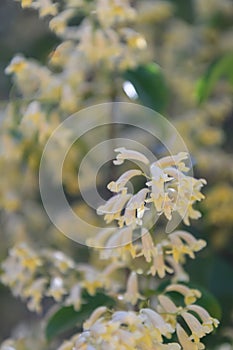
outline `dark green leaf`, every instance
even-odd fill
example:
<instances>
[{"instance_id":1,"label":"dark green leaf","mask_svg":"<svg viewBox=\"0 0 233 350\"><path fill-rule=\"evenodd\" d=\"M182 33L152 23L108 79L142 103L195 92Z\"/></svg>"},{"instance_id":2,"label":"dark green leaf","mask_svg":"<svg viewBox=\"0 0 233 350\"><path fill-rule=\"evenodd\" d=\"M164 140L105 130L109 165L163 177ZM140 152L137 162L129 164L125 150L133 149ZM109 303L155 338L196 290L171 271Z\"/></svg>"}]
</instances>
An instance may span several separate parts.
<instances>
[{"instance_id":1,"label":"dark green leaf","mask_svg":"<svg viewBox=\"0 0 233 350\"><path fill-rule=\"evenodd\" d=\"M194 15L194 10L193 1L191 0L170 0L176 7L176 15L188 22L191 23L194 21L195 13Z\"/></svg>"},{"instance_id":2,"label":"dark green leaf","mask_svg":"<svg viewBox=\"0 0 233 350\"><path fill-rule=\"evenodd\" d=\"M215 296L203 287L198 287L198 288L202 294L201 298L197 301L197 304L203 307L209 312L211 316L216 318L220 320L222 316L221 308L219 303Z\"/></svg>"},{"instance_id":3,"label":"dark green leaf","mask_svg":"<svg viewBox=\"0 0 233 350\"><path fill-rule=\"evenodd\" d=\"M168 102L168 91L163 74L161 69L156 63L151 63L143 66L140 66L135 69L128 70L124 75L127 80L131 82L135 89L137 93L142 104L155 110L156 111L161 113L164 112Z\"/></svg>"},{"instance_id":4,"label":"dark green leaf","mask_svg":"<svg viewBox=\"0 0 233 350\"><path fill-rule=\"evenodd\" d=\"M105 305L103 306L113 307L115 303L113 299L108 296L104 294L99 292L95 296L91 296L86 293L83 297L83 303L80 310L76 312L73 306L62 307L51 316L48 321L45 330L46 339L50 340L62 333L75 327L81 328L82 323L88 318L94 309L100 306Z\"/></svg>"},{"instance_id":5,"label":"dark green leaf","mask_svg":"<svg viewBox=\"0 0 233 350\"><path fill-rule=\"evenodd\" d=\"M191 288L196 289L200 291L202 295L201 298L197 299L196 304L201 306L207 310L211 316L216 318L219 320L221 319L222 315L221 307L218 301L214 295L206 289L203 287L199 285L191 283L186 284Z\"/></svg>"},{"instance_id":6,"label":"dark green leaf","mask_svg":"<svg viewBox=\"0 0 233 350\"><path fill-rule=\"evenodd\" d=\"M210 95L212 92L218 80L223 77L228 78L231 83L233 86L233 53L230 53L216 60L211 64L202 78L198 81L196 90L198 102L201 103L205 101Z\"/></svg>"}]
</instances>

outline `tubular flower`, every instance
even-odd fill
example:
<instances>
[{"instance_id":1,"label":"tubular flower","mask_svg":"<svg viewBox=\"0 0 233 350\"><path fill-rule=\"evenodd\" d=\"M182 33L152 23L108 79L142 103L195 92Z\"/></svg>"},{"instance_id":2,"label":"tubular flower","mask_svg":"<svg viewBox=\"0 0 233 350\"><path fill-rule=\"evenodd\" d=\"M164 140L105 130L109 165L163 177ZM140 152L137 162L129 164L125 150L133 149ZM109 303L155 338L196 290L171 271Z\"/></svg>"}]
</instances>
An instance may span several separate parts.
<instances>
[{"instance_id":1,"label":"tubular flower","mask_svg":"<svg viewBox=\"0 0 233 350\"><path fill-rule=\"evenodd\" d=\"M159 277L162 278L165 276L166 272L170 273L174 272L173 271L170 267L166 265L165 256L164 258L163 248L161 244L157 244L154 249L153 256L153 261L151 266L149 272L152 276L155 276L157 273Z\"/></svg>"},{"instance_id":2,"label":"tubular flower","mask_svg":"<svg viewBox=\"0 0 233 350\"><path fill-rule=\"evenodd\" d=\"M179 293L183 295L184 296L184 300L186 305L193 304L197 299L201 297L201 292L195 289L191 289L188 287L184 285L180 284L173 284L167 287L166 286L166 291L169 292L174 291Z\"/></svg>"},{"instance_id":3,"label":"tubular flower","mask_svg":"<svg viewBox=\"0 0 233 350\"><path fill-rule=\"evenodd\" d=\"M18 73L23 72L27 65L27 63L23 56L19 55L16 55L11 61L9 65L6 67L5 72L7 74Z\"/></svg>"},{"instance_id":4,"label":"tubular flower","mask_svg":"<svg viewBox=\"0 0 233 350\"><path fill-rule=\"evenodd\" d=\"M147 195L148 191L148 189L143 189L141 190L131 197L126 206L124 215L122 215L122 220L124 220L123 223L125 223L127 226L132 225L135 227L138 225L142 226L142 221L141 219L143 216L146 209L145 206L145 199Z\"/></svg>"},{"instance_id":5,"label":"tubular flower","mask_svg":"<svg viewBox=\"0 0 233 350\"><path fill-rule=\"evenodd\" d=\"M175 231L169 235L169 241L170 239L172 249L171 252L175 261L178 262L182 261L184 255L186 254L190 257L193 258L195 257L194 252L198 252L199 251L206 246L206 242L203 240L198 240L193 236L189 233L185 231Z\"/></svg>"},{"instance_id":6,"label":"tubular flower","mask_svg":"<svg viewBox=\"0 0 233 350\"><path fill-rule=\"evenodd\" d=\"M133 150L127 150L126 148L122 147L120 148L115 149L115 152L119 152L119 153L116 158L117 159L112 162L116 165L120 165L123 164L125 160L132 160L141 162L145 164L149 164L149 160L141 153Z\"/></svg>"},{"instance_id":7,"label":"tubular flower","mask_svg":"<svg viewBox=\"0 0 233 350\"><path fill-rule=\"evenodd\" d=\"M129 1L115 0L107 1L109 0L98 0L97 3L97 15L100 22L103 27L109 27L113 25L118 22L118 23L127 21L131 21L135 19L136 13L136 12L134 8L130 6L130 2Z\"/></svg>"},{"instance_id":8,"label":"tubular flower","mask_svg":"<svg viewBox=\"0 0 233 350\"><path fill-rule=\"evenodd\" d=\"M142 229L141 239L142 245L141 253L139 254L138 255L138 256L143 255L145 258L146 262L150 263L154 254L154 243L150 234L146 229Z\"/></svg>"},{"instance_id":9,"label":"tubular flower","mask_svg":"<svg viewBox=\"0 0 233 350\"><path fill-rule=\"evenodd\" d=\"M135 305L137 303L138 299L143 299L143 296L139 293L138 284L138 278L136 272L132 271L130 275L127 282L127 288L125 293L123 297L125 301L129 302L133 305Z\"/></svg>"},{"instance_id":10,"label":"tubular flower","mask_svg":"<svg viewBox=\"0 0 233 350\"><path fill-rule=\"evenodd\" d=\"M104 219L108 223L114 220L118 221L120 227L125 223L128 225L134 224L135 227L143 225L143 218L146 210L149 209L148 204L152 202L158 215L164 214L169 221L173 218L173 213L177 212L181 217L186 225L190 225L189 218L198 219L202 214L193 208L196 201L202 200L205 196L201 193L201 189L206 182L203 178L198 180L185 174L189 169L184 162L188 157L186 153L182 152L174 156L167 156L149 165L149 160L140 152L123 148L119 148L114 151L120 152L114 161L114 164L118 165L122 164L125 160L129 160L142 163L148 167L147 171L148 175L135 169L123 173L117 181L109 183L108 188L117 194L108 200L105 205L101 206L97 209L97 214L104 215ZM127 195L127 183L132 177L137 175L141 175L150 180L146 182L146 188L143 188L131 198L131 195ZM115 204L115 213L113 210Z\"/></svg>"},{"instance_id":11,"label":"tubular flower","mask_svg":"<svg viewBox=\"0 0 233 350\"><path fill-rule=\"evenodd\" d=\"M190 339L193 340L194 340L194 342L198 344L200 339L210 332L210 328L200 323L198 319L190 313L185 311L181 313L181 315L190 329L191 333Z\"/></svg>"},{"instance_id":12,"label":"tubular flower","mask_svg":"<svg viewBox=\"0 0 233 350\"><path fill-rule=\"evenodd\" d=\"M52 297L58 303L66 305L73 305L77 311L80 307L83 300L81 291L86 290L89 294L93 296L99 288L105 288L108 292L112 292L116 293L122 287L122 283L116 286L111 283L111 275L114 271L123 267L123 263L113 263L107 266L107 268L101 271L87 264L77 264L63 253L58 251L47 250L42 250L38 255L30 248L24 244L12 248L8 257L2 264L1 282L11 288L13 294L18 297L27 302L28 308L32 311L41 312L41 301L46 297Z\"/></svg>"},{"instance_id":13,"label":"tubular flower","mask_svg":"<svg viewBox=\"0 0 233 350\"><path fill-rule=\"evenodd\" d=\"M184 350L199 350L204 349L204 345L201 343L197 344L192 341L186 332L180 324L177 324L177 328L176 329L178 338L181 345Z\"/></svg>"},{"instance_id":14,"label":"tubular flower","mask_svg":"<svg viewBox=\"0 0 233 350\"><path fill-rule=\"evenodd\" d=\"M119 226L121 227L123 223L122 222L122 217L121 213L124 208L126 203L131 197L131 195L127 194L123 195L119 194L111 198L107 201L105 205L100 206L97 210L97 214L99 215L103 215L104 213L104 218L107 224L108 223L109 223L113 221L113 220L117 220L119 222Z\"/></svg>"},{"instance_id":15,"label":"tubular flower","mask_svg":"<svg viewBox=\"0 0 233 350\"><path fill-rule=\"evenodd\" d=\"M153 233L152 227L147 227L149 213L157 218L163 215L169 222L179 216L187 226L191 219L197 219L202 215L193 205L203 199L202 188L206 183L206 179L196 179L188 174L188 154L183 152L151 162L147 156L137 151L121 147L116 149L115 165L121 165L128 160L137 164L136 169L126 171L117 179L106 186L114 195L97 209L97 214L102 215L107 223L117 222L116 227L101 230L98 235L86 242L96 248L105 248L98 252L101 261L94 265L77 263L62 252L46 249L38 253L26 245L19 245L11 249L8 257L2 264L1 281L12 290L13 294L26 301L30 310L41 311L42 298L50 296L58 304L78 311L85 302L86 293L93 298L100 292L114 298L115 310L109 310L104 306L97 307L83 325L83 331L61 345L58 350L164 350L200 350L204 348L200 340L218 326L218 322L201 306L194 304L202 293L183 284L190 279L183 269L186 257L192 258L206 245L205 241L196 238L188 232L179 230L167 235L165 239ZM193 35L191 25L182 20L174 18L168 26L163 24L177 8L167 1L95 0L18 0L22 6L37 9L40 17L48 16L49 28L58 36L61 43L51 54L49 65L45 67L35 60L16 55L5 70L6 74L12 74L19 95L24 101L18 112L12 102L7 113L6 124L6 135L2 135L3 154L0 160L1 166L11 177L15 172L14 187L20 187L22 178L21 167L13 166L11 160L18 162L29 153L29 171L36 162L30 151L39 145L38 154L42 151L41 147L52 132L68 114L75 112L91 102L112 96L111 78L108 72L115 73L138 67L148 59L147 52L152 51L144 37L140 32L146 22L161 23L166 30L161 29L162 38L153 37L153 42L158 42L163 50L158 50L169 77L174 96L178 98L174 110L180 110L180 101L184 103L184 107L194 107L193 78L177 70L177 56L180 65L190 67L190 61L182 62L182 58L190 51L197 61L207 62L216 44L225 54L226 48L231 47L231 30L223 39L214 28L204 28L204 17L212 23L212 15L220 11L221 15L233 13L230 0L219 1L212 0L213 10L203 1L197 0L197 12L201 12L201 18ZM201 167L208 172L211 167L232 177L232 168L229 164L229 156L222 153L211 152L211 146L217 147L222 141L224 135L215 124L224 118L232 110L232 103L224 99L216 103L215 99L192 111L194 123L184 116L176 119L193 150L198 163L202 158ZM210 199L209 218L213 225L221 226L232 218L230 207L229 189L224 187L224 197L221 191ZM14 217L23 215L17 191L4 190L4 181L1 187L2 207L13 216L13 226L21 220ZM50 155L52 169L61 148L69 144L71 135L68 130L57 137L57 148ZM68 165L68 175L64 176L64 186L68 193L77 193L74 184L76 175L70 176L77 150ZM19 342L6 341L0 350L15 350L34 347L34 343L29 345L20 338ZM128 193L129 183L135 177L143 185L134 193ZM160 283L167 273L172 274L171 282L162 292ZM172 300L173 292L181 294L182 306ZM222 203L222 197L229 199L228 208L220 208L216 203ZM19 120L19 138L9 136L18 130L12 126ZM209 147L209 151L198 150L202 145ZM30 181L34 184L34 175L30 173ZM22 220L20 231L26 231ZM223 85L222 91L227 93L227 88ZM117 311L123 307L131 309ZM195 70L191 72L196 80ZM199 47L202 41L205 47ZM175 88L179 81L179 89ZM208 40L215 44L209 45Z\"/></svg>"},{"instance_id":16,"label":"tubular flower","mask_svg":"<svg viewBox=\"0 0 233 350\"><path fill-rule=\"evenodd\" d=\"M188 305L187 308L187 310L192 311L198 315L203 323L203 326L208 328L205 328L207 333L212 332L215 326L215 328L218 326L219 322L218 320L210 316L208 312L202 307L198 305ZM206 329L209 328L209 330Z\"/></svg>"},{"instance_id":17,"label":"tubular flower","mask_svg":"<svg viewBox=\"0 0 233 350\"><path fill-rule=\"evenodd\" d=\"M139 176L143 173L139 170L134 169L136 170L131 170L127 171L121 175L117 181L113 181L108 184L107 188L112 192L117 192L115 193L122 192L127 192L127 187L125 187L125 186L130 179L135 176Z\"/></svg>"},{"instance_id":18,"label":"tubular flower","mask_svg":"<svg viewBox=\"0 0 233 350\"><path fill-rule=\"evenodd\" d=\"M124 349L135 350L157 349L177 350L181 349L178 343L163 344L162 339L162 335L169 338L173 330L170 324L166 323L161 316L151 309L143 309L138 313L131 311L116 311L109 318L109 313L105 307L100 307L92 314L89 320L85 324L84 332L79 335L74 343L74 349L107 349L116 350L120 348Z\"/></svg>"}]
</instances>

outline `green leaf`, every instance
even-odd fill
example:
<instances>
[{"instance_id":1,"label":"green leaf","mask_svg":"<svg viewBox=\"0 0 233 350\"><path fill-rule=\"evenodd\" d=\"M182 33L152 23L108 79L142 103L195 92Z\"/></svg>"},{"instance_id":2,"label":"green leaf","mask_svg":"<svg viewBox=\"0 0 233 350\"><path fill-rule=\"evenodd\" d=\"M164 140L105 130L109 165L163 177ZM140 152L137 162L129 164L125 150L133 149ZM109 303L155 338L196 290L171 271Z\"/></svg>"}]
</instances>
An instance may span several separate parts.
<instances>
[{"instance_id":1,"label":"green leaf","mask_svg":"<svg viewBox=\"0 0 233 350\"><path fill-rule=\"evenodd\" d=\"M195 303L201 306L207 310L211 316L220 320L222 316L222 312L221 307L216 297L209 291L205 288L197 284L191 283L186 283L186 285L190 288L196 289L200 291L202 295L200 299L199 297Z\"/></svg>"},{"instance_id":2,"label":"green leaf","mask_svg":"<svg viewBox=\"0 0 233 350\"><path fill-rule=\"evenodd\" d=\"M166 107L168 103L168 90L166 85L164 76L161 69L156 63L151 63L146 65L137 67L136 69L131 69L125 72L124 76L134 87L142 104L150 108L151 108L160 113L164 112Z\"/></svg>"},{"instance_id":3,"label":"green leaf","mask_svg":"<svg viewBox=\"0 0 233 350\"><path fill-rule=\"evenodd\" d=\"M198 289L202 294L201 298L199 300L198 298L197 304L201 306L207 310L211 316L218 319L219 320L221 319L222 315L221 307L218 301L214 295L203 287L198 287Z\"/></svg>"},{"instance_id":4,"label":"green leaf","mask_svg":"<svg viewBox=\"0 0 233 350\"><path fill-rule=\"evenodd\" d=\"M77 311L71 306L66 306L61 308L54 313L49 319L46 326L45 331L46 338L50 341L50 340L64 332L70 330L75 327L81 328L83 322L88 318L95 308L103 305L109 307L114 307L115 303L114 299L102 293L98 292L95 296L91 296L86 293L83 297L83 303L79 311Z\"/></svg>"},{"instance_id":5,"label":"green leaf","mask_svg":"<svg viewBox=\"0 0 233 350\"><path fill-rule=\"evenodd\" d=\"M194 5L192 0L170 0L176 7L176 15L186 21L190 23L193 23L195 16L194 9Z\"/></svg>"},{"instance_id":6,"label":"green leaf","mask_svg":"<svg viewBox=\"0 0 233 350\"><path fill-rule=\"evenodd\" d=\"M200 103L204 102L210 95L219 79L223 77L227 78L232 85L233 85L233 53L229 53L224 56L214 61L209 67L204 75L197 83L196 93L199 104Z\"/></svg>"}]
</instances>

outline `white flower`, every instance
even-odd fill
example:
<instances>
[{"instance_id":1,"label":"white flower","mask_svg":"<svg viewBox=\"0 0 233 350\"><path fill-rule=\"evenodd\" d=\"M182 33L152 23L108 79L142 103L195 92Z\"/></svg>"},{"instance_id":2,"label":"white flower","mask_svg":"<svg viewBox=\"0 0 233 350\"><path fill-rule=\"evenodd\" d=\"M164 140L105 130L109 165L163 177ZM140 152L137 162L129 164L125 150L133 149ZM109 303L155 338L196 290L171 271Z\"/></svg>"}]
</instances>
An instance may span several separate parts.
<instances>
[{"instance_id":1,"label":"white flower","mask_svg":"<svg viewBox=\"0 0 233 350\"><path fill-rule=\"evenodd\" d=\"M36 8L34 9L39 9L39 15L40 17L44 17L50 15L54 16L58 13L57 6L59 4L53 3L49 0L38 0L34 2L32 2L31 7Z\"/></svg>"},{"instance_id":2,"label":"white flower","mask_svg":"<svg viewBox=\"0 0 233 350\"><path fill-rule=\"evenodd\" d=\"M206 246L206 242L203 240L197 240L194 236L189 233L188 232L179 230L174 232L169 235L169 239L172 247L171 250L174 259L177 263L182 260L184 255L186 254L193 258L195 257L194 252L198 252L199 251L204 247Z\"/></svg>"},{"instance_id":3,"label":"white flower","mask_svg":"<svg viewBox=\"0 0 233 350\"><path fill-rule=\"evenodd\" d=\"M206 334L210 332L209 327L206 326L201 324L197 318L188 312L185 311L181 313L181 315L187 324L192 334L190 337L191 340L194 340L195 343L199 343L200 338L204 337Z\"/></svg>"},{"instance_id":4,"label":"white flower","mask_svg":"<svg viewBox=\"0 0 233 350\"><path fill-rule=\"evenodd\" d=\"M206 328L206 333L209 333L213 331L213 328L218 326L219 322L217 319L211 317L207 311L202 307L198 305L189 305L188 304L187 309L194 312L199 316L203 323L203 326L208 326L206 327L210 329L209 330L208 332Z\"/></svg>"},{"instance_id":5,"label":"white flower","mask_svg":"<svg viewBox=\"0 0 233 350\"><path fill-rule=\"evenodd\" d=\"M124 160L136 160L141 162L145 164L149 164L149 160L141 153L133 150L127 150L126 148L122 147L120 148L115 149L115 152L119 152L119 153L116 158L117 159L112 162L116 165L120 165L124 163Z\"/></svg>"},{"instance_id":6,"label":"white flower","mask_svg":"<svg viewBox=\"0 0 233 350\"><path fill-rule=\"evenodd\" d=\"M171 285L170 285L165 289L167 292L174 291L179 293L183 295L184 297L185 304L188 305L194 303L197 299L201 297L201 293L200 291L195 289L191 289L188 287L182 284L173 284Z\"/></svg>"},{"instance_id":7,"label":"white flower","mask_svg":"<svg viewBox=\"0 0 233 350\"><path fill-rule=\"evenodd\" d=\"M159 277L162 278L165 276L166 272L171 273L174 271L169 267L167 266L165 262L163 248L161 244L157 244L154 248L153 257L153 261L151 266L149 272L153 276L155 276L157 273Z\"/></svg>"},{"instance_id":8,"label":"white flower","mask_svg":"<svg viewBox=\"0 0 233 350\"><path fill-rule=\"evenodd\" d=\"M127 226L130 225L134 225L134 226L138 225L142 225L142 221L141 219L143 216L146 209L145 206L145 201L147 194L150 191L147 189L143 189L131 197L126 206L125 211L125 212L122 219Z\"/></svg>"},{"instance_id":9,"label":"white flower","mask_svg":"<svg viewBox=\"0 0 233 350\"><path fill-rule=\"evenodd\" d=\"M104 306L100 306L102 307L99 307L93 312L89 318L84 324L83 326L84 330L88 330L99 318L101 316L105 313L106 313L107 309L108 308Z\"/></svg>"},{"instance_id":10,"label":"white flower","mask_svg":"<svg viewBox=\"0 0 233 350\"><path fill-rule=\"evenodd\" d=\"M132 170L127 171L120 176L117 181L113 181L109 183L107 187L111 192L115 192L117 193L121 191L126 191L127 193L127 187L125 187L125 186L130 179L135 176L139 176L143 173L139 170L134 169Z\"/></svg>"},{"instance_id":11,"label":"white flower","mask_svg":"<svg viewBox=\"0 0 233 350\"><path fill-rule=\"evenodd\" d=\"M115 220L119 221L119 225L121 226L122 224L122 220L121 211L123 210L126 203L130 198L132 196L129 194L119 194L110 198L105 204L98 207L97 212L98 215L105 215L104 218L107 223L109 223Z\"/></svg>"},{"instance_id":12,"label":"white flower","mask_svg":"<svg viewBox=\"0 0 233 350\"><path fill-rule=\"evenodd\" d=\"M204 345L203 347L199 347L196 343L193 342L185 331L180 325L181 324L177 324L176 330L179 341L182 346L183 350L195 350L204 349Z\"/></svg>"},{"instance_id":13,"label":"white flower","mask_svg":"<svg viewBox=\"0 0 233 350\"><path fill-rule=\"evenodd\" d=\"M72 9L68 9L60 13L56 16L50 20L49 25L50 29L56 33L56 34L60 35L64 33L67 25L68 20L73 16L73 11Z\"/></svg>"},{"instance_id":14,"label":"white flower","mask_svg":"<svg viewBox=\"0 0 233 350\"><path fill-rule=\"evenodd\" d=\"M113 322L118 322L122 324L136 325L139 324L140 320L139 320L137 315L136 314L136 313L129 311L115 311L112 317Z\"/></svg>"},{"instance_id":15,"label":"white flower","mask_svg":"<svg viewBox=\"0 0 233 350\"><path fill-rule=\"evenodd\" d=\"M167 174L158 166L154 163L153 163L150 168L152 180L148 182L147 183L146 185L152 187L150 200L147 201L153 201L154 204L157 211L161 213L165 196L165 183L172 180L172 178L169 178Z\"/></svg>"},{"instance_id":16,"label":"white flower","mask_svg":"<svg viewBox=\"0 0 233 350\"><path fill-rule=\"evenodd\" d=\"M138 299L143 299L142 295L139 293L138 284L138 280L137 273L133 271L130 275L127 282L127 287L126 292L123 296L124 300L129 302L133 305L135 305L137 303Z\"/></svg>"},{"instance_id":17,"label":"white flower","mask_svg":"<svg viewBox=\"0 0 233 350\"><path fill-rule=\"evenodd\" d=\"M23 292L23 296L26 298L29 298L27 305L29 309L29 310L39 312L41 311L41 301L46 288L47 280L46 278L37 278L39 279L35 279Z\"/></svg>"},{"instance_id":18,"label":"white flower","mask_svg":"<svg viewBox=\"0 0 233 350\"><path fill-rule=\"evenodd\" d=\"M121 23L127 21L131 21L135 19L136 17L136 12L134 8L130 5L130 1L126 0L98 0L96 6L97 15L102 27L109 27L117 23Z\"/></svg>"},{"instance_id":19,"label":"white flower","mask_svg":"<svg viewBox=\"0 0 233 350\"><path fill-rule=\"evenodd\" d=\"M152 238L150 234L147 230L143 228L142 231L141 235L142 249L140 254L138 254L138 256L143 255L145 258L147 262L151 262L154 252L154 244Z\"/></svg>"},{"instance_id":20,"label":"white flower","mask_svg":"<svg viewBox=\"0 0 233 350\"><path fill-rule=\"evenodd\" d=\"M168 167L175 166L181 171L185 172L189 170L189 168L185 166L185 164L183 161L183 160L188 159L188 153L184 152L181 152L176 155L175 155L164 157L154 163L161 168L166 168Z\"/></svg>"},{"instance_id":21,"label":"white flower","mask_svg":"<svg viewBox=\"0 0 233 350\"><path fill-rule=\"evenodd\" d=\"M63 286L63 282L62 278L56 276L51 279L51 282L49 288L46 293L47 296L51 296L52 297L58 302L62 300L63 295L67 293L66 289Z\"/></svg>"},{"instance_id":22,"label":"white flower","mask_svg":"<svg viewBox=\"0 0 233 350\"><path fill-rule=\"evenodd\" d=\"M80 309L82 300L82 293L81 295L82 289L80 283L77 283L71 288L70 293L66 299L65 301L65 305L73 305L75 310L79 311L78 310Z\"/></svg>"},{"instance_id":23,"label":"white flower","mask_svg":"<svg viewBox=\"0 0 233 350\"><path fill-rule=\"evenodd\" d=\"M151 309L147 308L140 310L140 314L142 317L145 323L150 325L150 324L154 327L163 335L167 337L170 337L170 334L174 332L174 330L171 325L165 322L161 315L158 314L158 313Z\"/></svg>"},{"instance_id":24,"label":"white flower","mask_svg":"<svg viewBox=\"0 0 233 350\"><path fill-rule=\"evenodd\" d=\"M175 314L177 313L179 309L178 308L171 299L164 295L159 295L158 298L160 304L162 308L162 312L173 314Z\"/></svg>"},{"instance_id":25,"label":"white flower","mask_svg":"<svg viewBox=\"0 0 233 350\"><path fill-rule=\"evenodd\" d=\"M9 65L6 67L5 72L6 74L19 73L23 71L27 65L27 62L25 58L21 55L16 55L11 61Z\"/></svg>"}]
</instances>

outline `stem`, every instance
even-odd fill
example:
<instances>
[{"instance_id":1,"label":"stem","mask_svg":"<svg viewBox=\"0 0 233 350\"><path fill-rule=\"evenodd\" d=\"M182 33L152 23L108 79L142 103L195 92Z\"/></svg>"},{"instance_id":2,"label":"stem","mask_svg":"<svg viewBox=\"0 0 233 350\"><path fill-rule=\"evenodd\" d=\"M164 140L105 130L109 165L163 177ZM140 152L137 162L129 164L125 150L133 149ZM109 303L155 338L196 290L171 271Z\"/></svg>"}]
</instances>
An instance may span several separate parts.
<instances>
[{"instance_id":1,"label":"stem","mask_svg":"<svg viewBox=\"0 0 233 350\"><path fill-rule=\"evenodd\" d=\"M114 139L116 138L117 134L117 124L115 123L117 119L117 111L118 91L116 81L117 77L117 73L115 71L112 75L112 88L110 94L110 99L112 103L111 113L110 114L109 133L109 139L112 140L112 148L110 148L110 156L113 160L115 153L114 155L114 151L113 151L116 147ZM109 168L109 172L108 176L111 181L114 177L115 169L113 162L111 162Z\"/></svg>"}]
</instances>

